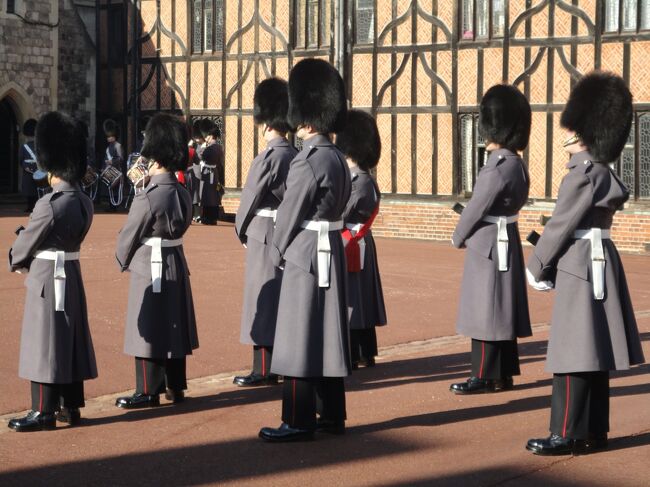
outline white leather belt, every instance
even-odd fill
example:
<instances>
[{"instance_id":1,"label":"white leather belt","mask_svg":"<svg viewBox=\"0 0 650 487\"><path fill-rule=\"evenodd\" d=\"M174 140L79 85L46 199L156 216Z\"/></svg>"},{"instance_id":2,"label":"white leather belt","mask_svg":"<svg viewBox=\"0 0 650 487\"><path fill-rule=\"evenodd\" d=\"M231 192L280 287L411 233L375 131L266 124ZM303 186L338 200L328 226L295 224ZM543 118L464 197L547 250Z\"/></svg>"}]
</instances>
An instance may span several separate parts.
<instances>
[{"instance_id":1,"label":"white leather belt","mask_svg":"<svg viewBox=\"0 0 650 487\"><path fill-rule=\"evenodd\" d=\"M151 237L142 240L141 243L148 246L152 247L151 252L151 265L152 287L153 293L161 293L162 275L162 269L163 265L162 256L162 247L174 247L181 246L183 242L183 238L173 240L163 239L159 237Z\"/></svg>"},{"instance_id":2,"label":"white leather belt","mask_svg":"<svg viewBox=\"0 0 650 487\"><path fill-rule=\"evenodd\" d=\"M272 218L274 222L277 214L277 210L273 210L268 208L264 208L262 209L258 209L255 211L255 215L261 217Z\"/></svg>"},{"instance_id":3,"label":"white leather belt","mask_svg":"<svg viewBox=\"0 0 650 487\"><path fill-rule=\"evenodd\" d=\"M343 220L333 221L332 222L324 220L314 221L306 220L301 223L301 228L313 231L318 232L317 250L318 254L318 275L319 287L329 287L330 283L331 248L329 238L329 232L334 231L339 231L343 229Z\"/></svg>"},{"instance_id":4,"label":"white leather belt","mask_svg":"<svg viewBox=\"0 0 650 487\"><path fill-rule=\"evenodd\" d=\"M210 184L214 184L214 170L215 170L217 166L215 165L210 165L203 162L200 162L200 167L202 172L204 168L208 168L210 171Z\"/></svg>"},{"instance_id":5,"label":"white leather belt","mask_svg":"<svg viewBox=\"0 0 650 487\"><path fill-rule=\"evenodd\" d=\"M34 256L35 258L40 259L54 261L54 268L53 272L54 278L55 308L56 311L65 311L65 286L66 282L65 265L65 261L79 260L79 252L51 251L38 251Z\"/></svg>"},{"instance_id":6,"label":"white leather belt","mask_svg":"<svg viewBox=\"0 0 650 487\"><path fill-rule=\"evenodd\" d=\"M362 270L364 269L365 255L366 244L365 241L365 237L361 237L357 242L359 249L360 269ZM352 232L353 232L353 236L360 231L364 223L355 223L357 224L346 223L345 227ZM343 238L344 246L348 242Z\"/></svg>"},{"instance_id":7,"label":"white leather belt","mask_svg":"<svg viewBox=\"0 0 650 487\"><path fill-rule=\"evenodd\" d=\"M589 230L575 230L573 237L576 239L581 239L590 240L591 252L592 276L592 285L595 300L603 300L605 291L605 263L604 252L602 244L602 239L610 239L610 229L593 228Z\"/></svg>"},{"instance_id":8,"label":"white leather belt","mask_svg":"<svg viewBox=\"0 0 650 487\"><path fill-rule=\"evenodd\" d=\"M483 218L484 222L495 224L497 225L497 242L498 264L498 270L503 272L508 270L508 249L509 241L507 231L507 224L513 223L518 221L518 215L508 216L494 216L488 215Z\"/></svg>"}]
</instances>

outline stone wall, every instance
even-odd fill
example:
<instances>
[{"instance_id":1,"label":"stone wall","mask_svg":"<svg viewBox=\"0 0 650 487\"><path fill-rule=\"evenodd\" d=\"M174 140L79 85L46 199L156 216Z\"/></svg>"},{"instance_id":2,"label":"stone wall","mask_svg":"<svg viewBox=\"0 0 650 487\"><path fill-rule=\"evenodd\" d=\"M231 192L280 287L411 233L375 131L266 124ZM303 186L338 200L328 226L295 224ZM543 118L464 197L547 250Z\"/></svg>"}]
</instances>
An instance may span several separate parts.
<instances>
[{"instance_id":1,"label":"stone wall","mask_svg":"<svg viewBox=\"0 0 650 487\"><path fill-rule=\"evenodd\" d=\"M50 110L54 102L52 90L56 85L56 43L52 43L54 28L43 25L31 25L26 23L18 17L3 12L0 16L0 88L11 82L16 83L29 97L36 116ZM18 12L29 20L48 24L56 20L57 13L51 2L39 0L22 0L17 3Z\"/></svg>"},{"instance_id":2,"label":"stone wall","mask_svg":"<svg viewBox=\"0 0 650 487\"><path fill-rule=\"evenodd\" d=\"M59 9L60 23L59 27L58 102L58 108L74 117L84 121L89 127L94 120L95 104L93 93L95 70L95 55L94 48L88 36L73 4L70 0L59 0Z\"/></svg>"}]
</instances>

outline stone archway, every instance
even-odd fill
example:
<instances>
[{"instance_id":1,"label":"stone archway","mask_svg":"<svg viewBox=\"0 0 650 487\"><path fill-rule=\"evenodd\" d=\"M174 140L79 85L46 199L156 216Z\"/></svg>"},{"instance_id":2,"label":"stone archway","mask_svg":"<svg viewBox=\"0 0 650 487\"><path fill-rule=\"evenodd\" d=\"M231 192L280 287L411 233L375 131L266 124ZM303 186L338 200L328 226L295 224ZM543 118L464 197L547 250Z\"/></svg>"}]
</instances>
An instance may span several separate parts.
<instances>
[{"instance_id":1,"label":"stone archway","mask_svg":"<svg viewBox=\"0 0 650 487\"><path fill-rule=\"evenodd\" d=\"M20 187L20 178L23 172L19 170L18 153L23 140L21 132L22 126L27 119L36 117L30 98L23 88L14 82L10 82L0 87L0 193L4 194L17 192Z\"/></svg>"}]
</instances>

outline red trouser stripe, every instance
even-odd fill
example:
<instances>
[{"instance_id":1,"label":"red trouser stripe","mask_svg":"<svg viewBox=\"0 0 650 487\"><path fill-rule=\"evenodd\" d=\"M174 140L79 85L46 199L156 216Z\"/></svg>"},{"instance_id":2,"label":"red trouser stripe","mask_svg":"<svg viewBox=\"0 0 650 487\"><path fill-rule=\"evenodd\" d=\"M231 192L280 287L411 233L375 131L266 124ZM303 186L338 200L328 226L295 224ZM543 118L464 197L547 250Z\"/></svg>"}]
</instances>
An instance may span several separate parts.
<instances>
[{"instance_id":1,"label":"red trouser stripe","mask_svg":"<svg viewBox=\"0 0 650 487\"><path fill-rule=\"evenodd\" d=\"M266 372L265 355L265 348L263 347L261 347L262 359L262 375L265 376L266 376Z\"/></svg>"},{"instance_id":2,"label":"red trouser stripe","mask_svg":"<svg viewBox=\"0 0 650 487\"><path fill-rule=\"evenodd\" d=\"M143 376L144 394L148 394L148 388L146 374L146 364L144 359L141 359Z\"/></svg>"},{"instance_id":3,"label":"red trouser stripe","mask_svg":"<svg viewBox=\"0 0 650 487\"><path fill-rule=\"evenodd\" d=\"M570 397L570 382L568 374L566 377L566 396L565 415L563 429L563 437L566 437L566 433L568 420L569 405Z\"/></svg>"},{"instance_id":4,"label":"red trouser stripe","mask_svg":"<svg viewBox=\"0 0 650 487\"><path fill-rule=\"evenodd\" d=\"M39 402L39 412L42 412L43 410L43 385L41 384L39 384L39 397L40 395Z\"/></svg>"},{"instance_id":5,"label":"red trouser stripe","mask_svg":"<svg viewBox=\"0 0 650 487\"><path fill-rule=\"evenodd\" d=\"M296 404L296 380L292 379L293 404L292 411L292 422L291 426L293 427L295 424Z\"/></svg>"},{"instance_id":6,"label":"red trouser stripe","mask_svg":"<svg viewBox=\"0 0 650 487\"><path fill-rule=\"evenodd\" d=\"M483 342L481 342L482 347L481 360L479 375L479 378L483 378L484 359L485 357L485 343Z\"/></svg>"}]
</instances>

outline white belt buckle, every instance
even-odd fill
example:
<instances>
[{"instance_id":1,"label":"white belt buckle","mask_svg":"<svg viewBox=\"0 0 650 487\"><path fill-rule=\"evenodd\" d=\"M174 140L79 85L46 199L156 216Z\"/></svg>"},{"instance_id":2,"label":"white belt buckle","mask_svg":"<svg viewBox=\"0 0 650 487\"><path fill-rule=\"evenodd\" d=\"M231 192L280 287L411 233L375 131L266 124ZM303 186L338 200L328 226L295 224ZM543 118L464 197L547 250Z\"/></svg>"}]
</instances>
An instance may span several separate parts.
<instances>
[{"instance_id":1,"label":"white belt buckle","mask_svg":"<svg viewBox=\"0 0 650 487\"><path fill-rule=\"evenodd\" d=\"M65 264L65 251L55 251L54 268L54 282L55 304L55 311L65 311L65 287L66 283Z\"/></svg>"},{"instance_id":2,"label":"white belt buckle","mask_svg":"<svg viewBox=\"0 0 650 487\"><path fill-rule=\"evenodd\" d=\"M318 261L318 275L319 287L327 288L330 284L329 276L330 272L331 256L331 248L329 238L329 233L330 221L319 221L317 249Z\"/></svg>"},{"instance_id":3,"label":"white belt buckle","mask_svg":"<svg viewBox=\"0 0 650 487\"><path fill-rule=\"evenodd\" d=\"M161 293L162 273L162 238L158 237L151 237L150 239L151 245L151 264L152 286L153 293Z\"/></svg>"},{"instance_id":4,"label":"white belt buckle","mask_svg":"<svg viewBox=\"0 0 650 487\"><path fill-rule=\"evenodd\" d=\"M605 292L604 286L605 274L604 276L605 266L604 252L602 244L602 228L592 228L590 234L590 235L592 270L592 282L594 297L597 300L603 300Z\"/></svg>"},{"instance_id":5,"label":"white belt buckle","mask_svg":"<svg viewBox=\"0 0 650 487\"><path fill-rule=\"evenodd\" d=\"M504 272L508 270L508 246L507 221L506 217L500 216L497 221L497 242L498 264L498 271Z\"/></svg>"}]
</instances>

